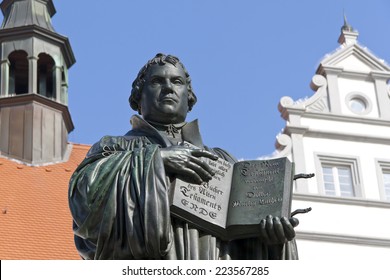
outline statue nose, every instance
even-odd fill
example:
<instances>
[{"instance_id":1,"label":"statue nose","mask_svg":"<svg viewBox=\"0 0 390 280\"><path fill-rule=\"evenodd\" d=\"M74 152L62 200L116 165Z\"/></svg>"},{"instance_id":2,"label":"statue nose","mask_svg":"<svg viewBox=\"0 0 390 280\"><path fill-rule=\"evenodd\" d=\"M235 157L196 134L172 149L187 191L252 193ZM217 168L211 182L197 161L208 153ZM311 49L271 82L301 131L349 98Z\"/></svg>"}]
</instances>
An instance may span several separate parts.
<instances>
[{"instance_id":1,"label":"statue nose","mask_svg":"<svg viewBox=\"0 0 390 280\"><path fill-rule=\"evenodd\" d=\"M173 91L172 87L172 83L170 81L166 81L163 85L162 90L164 92L168 92L168 93Z\"/></svg>"}]
</instances>

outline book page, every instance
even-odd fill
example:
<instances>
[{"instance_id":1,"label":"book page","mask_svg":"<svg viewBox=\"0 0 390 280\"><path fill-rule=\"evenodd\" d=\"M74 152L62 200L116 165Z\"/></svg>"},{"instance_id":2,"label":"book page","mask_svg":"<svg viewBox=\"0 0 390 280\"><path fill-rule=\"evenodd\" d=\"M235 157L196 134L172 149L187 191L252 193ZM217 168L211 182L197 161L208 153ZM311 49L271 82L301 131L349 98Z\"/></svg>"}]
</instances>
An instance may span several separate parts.
<instances>
[{"instance_id":1,"label":"book page","mask_svg":"<svg viewBox=\"0 0 390 280\"><path fill-rule=\"evenodd\" d=\"M181 180L177 179L174 187L171 208L171 213L196 225L196 223L201 223L199 226L203 228L208 228L206 223L210 223L220 227L225 228L229 201L231 180L233 169L232 164L222 159L219 159L215 161L208 159L204 159L216 172L212 180L201 185L187 183Z\"/></svg>"},{"instance_id":2,"label":"book page","mask_svg":"<svg viewBox=\"0 0 390 280\"><path fill-rule=\"evenodd\" d=\"M232 187L227 225L252 225L259 224L260 220L264 218L269 214L280 217L289 215L291 201L292 183L292 163L286 158L277 158L278 159L244 161L236 163L234 168L234 172L232 180Z\"/></svg>"}]
</instances>

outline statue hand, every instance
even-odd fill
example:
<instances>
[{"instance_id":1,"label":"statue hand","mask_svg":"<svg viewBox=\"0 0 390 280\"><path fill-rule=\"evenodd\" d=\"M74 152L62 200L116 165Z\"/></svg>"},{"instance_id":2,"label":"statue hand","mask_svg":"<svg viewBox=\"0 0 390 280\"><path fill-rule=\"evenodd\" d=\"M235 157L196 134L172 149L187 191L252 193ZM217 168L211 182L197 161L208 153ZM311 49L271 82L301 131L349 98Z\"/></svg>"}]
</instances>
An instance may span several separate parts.
<instances>
[{"instance_id":1,"label":"statue hand","mask_svg":"<svg viewBox=\"0 0 390 280\"><path fill-rule=\"evenodd\" d=\"M161 148L161 156L163 160L166 173L169 174L174 175L178 178L190 183L201 184L210 180L215 173L211 167L204 161L202 161L201 157L210 158L208 159L216 160L218 157L210 152L205 150L199 149L193 149L183 146L172 146L165 148Z\"/></svg>"},{"instance_id":2,"label":"statue hand","mask_svg":"<svg viewBox=\"0 0 390 280\"><path fill-rule=\"evenodd\" d=\"M288 241L291 241L295 236L295 232L294 228L299 224L299 220L295 218L291 218L289 219L285 217L280 218L278 217L273 217L269 214L266 218L261 220L260 225L260 237L263 241L265 243L269 245L274 244L282 244Z\"/></svg>"}]
</instances>

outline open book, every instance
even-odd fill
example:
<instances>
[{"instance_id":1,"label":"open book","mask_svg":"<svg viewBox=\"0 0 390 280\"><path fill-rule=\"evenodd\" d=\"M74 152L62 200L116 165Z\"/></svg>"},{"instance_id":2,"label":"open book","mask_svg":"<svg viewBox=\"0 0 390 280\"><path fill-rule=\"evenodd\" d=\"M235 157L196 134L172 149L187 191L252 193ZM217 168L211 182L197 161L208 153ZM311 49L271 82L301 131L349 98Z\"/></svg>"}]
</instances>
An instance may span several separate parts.
<instances>
[{"instance_id":1,"label":"open book","mask_svg":"<svg viewBox=\"0 0 390 280\"><path fill-rule=\"evenodd\" d=\"M259 236L260 221L268 215L283 217L289 217L291 208L293 173L293 164L286 158L276 158L278 159L244 161L233 164L221 159L215 161L207 159L208 164L215 170L216 174L209 182L202 185L190 184L181 180L177 179L170 193L172 215L184 220L205 231L219 237L224 240L229 240Z\"/></svg>"}]
</instances>

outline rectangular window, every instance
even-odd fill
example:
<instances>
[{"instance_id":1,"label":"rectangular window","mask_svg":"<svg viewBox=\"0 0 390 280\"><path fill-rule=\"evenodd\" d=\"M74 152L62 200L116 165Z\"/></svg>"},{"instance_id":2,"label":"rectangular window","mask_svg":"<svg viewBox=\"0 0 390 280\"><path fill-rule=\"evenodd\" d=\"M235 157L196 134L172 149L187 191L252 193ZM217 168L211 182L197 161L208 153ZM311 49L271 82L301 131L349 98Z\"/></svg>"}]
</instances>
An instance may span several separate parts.
<instances>
[{"instance_id":1,"label":"rectangular window","mask_svg":"<svg viewBox=\"0 0 390 280\"><path fill-rule=\"evenodd\" d=\"M390 202L390 163L388 159L384 160L378 160L377 158L376 162L377 166L377 174L379 190L381 200L387 201Z\"/></svg>"},{"instance_id":2,"label":"rectangular window","mask_svg":"<svg viewBox=\"0 0 390 280\"><path fill-rule=\"evenodd\" d=\"M385 200L390 201L390 170L386 170L388 171L384 171L383 175L384 187L384 192Z\"/></svg>"},{"instance_id":3,"label":"rectangular window","mask_svg":"<svg viewBox=\"0 0 390 280\"><path fill-rule=\"evenodd\" d=\"M360 175L358 162L357 158L332 155L320 155L316 154L317 159L316 162L319 193L323 195L341 197L362 197L362 190L360 182Z\"/></svg>"},{"instance_id":4,"label":"rectangular window","mask_svg":"<svg viewBox=\"0 0 390 280\"><path fill-rule=\"evenodd\" d=\"M323 173L324 189L326 195L346 197L354 197L355 193L353 187L351 168L348 166L337 166L323 165L322 169Z\"/></svg>"}]
</instances>

